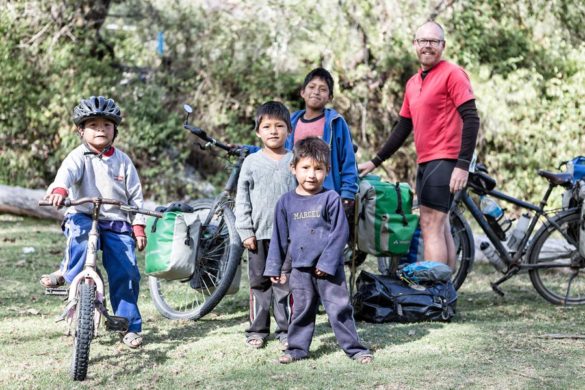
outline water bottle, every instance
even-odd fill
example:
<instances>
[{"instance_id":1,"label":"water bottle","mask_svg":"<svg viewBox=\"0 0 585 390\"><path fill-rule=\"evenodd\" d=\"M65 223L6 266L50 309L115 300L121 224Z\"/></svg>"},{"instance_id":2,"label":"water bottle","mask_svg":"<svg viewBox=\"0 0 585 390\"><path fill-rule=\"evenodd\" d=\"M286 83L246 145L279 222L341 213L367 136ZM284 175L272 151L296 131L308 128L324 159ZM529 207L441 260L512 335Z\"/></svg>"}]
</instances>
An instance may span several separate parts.
<instances>
[{"instance_id":1,"label":"water bottle","mask_svg":"<svg viewBox=\"0 0 585 390\"><path fill-rule=\"evenodd\" d=\"M493 230L501 241L506 241L506 231L510 228L512 223L504 214L504 210L499 206L497 202L487 196L483 195L480 198L480 208L482 212L485 216L488 222Z\"/></svg>"},{"instance_id":2,"label":"water bottle","mask_svg":"<svg viewBox=\"0 0 585 390\"><path fill-rule=\"evenodd\" d=\"M487 196L483 195L480 198L480 208L483 214L487 216L490 216L497 220L502 217L504 213L503 209L499 206L497 202Z\"/></svg>"},{"instance_id":3,"label":"water bottle","mask_svg":"<svg viewBox=\"0 0 585 390\"><path fill-rule=\"evenodd\" d=\"M514 229L511 234L509 239L507 245L510 250L515 252L518 251L520 244L525 235L529 225L531 218L529 214L525 213L519 218Z\"/></svg>"},{"instance_id":4,"label":"water bottle","mask_svg":"<svg viewBox=\"0 0 585 390\"><path fill-rule=\"evenodd\" d=\"M506 264L503 262L498 253L492 245L486 241L480 243L480 248L490 263L500 272L504 273L506 269Z\"/></svg>"}]
</instances>

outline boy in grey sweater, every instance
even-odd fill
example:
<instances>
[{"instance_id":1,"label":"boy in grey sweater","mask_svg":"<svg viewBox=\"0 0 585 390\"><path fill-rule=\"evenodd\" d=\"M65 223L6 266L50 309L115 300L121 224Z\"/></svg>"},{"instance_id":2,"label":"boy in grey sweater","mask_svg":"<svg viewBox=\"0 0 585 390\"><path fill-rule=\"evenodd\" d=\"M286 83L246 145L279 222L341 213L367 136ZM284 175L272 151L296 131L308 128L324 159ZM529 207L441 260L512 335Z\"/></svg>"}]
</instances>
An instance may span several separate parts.
<instances>
[{"instance_id":1,"label":"boy in grey sweater","mask_svg":"<svg viewBox=\"0 0 585 390\"><path fill-rule=\"evenodd\" d=\"M290 170L292 154L284 148L285 141L291 130L289 111L282 103L271 101L259 106L255 119L255 134L262 140L263 148L247 157L243 163L239 178L235 205L236 227L244 246L249 252L248 270L250 283L250 325L246 332L246 344L254 348L263 348L270 331L270 307L272 302L277 329L275 333L281 344L282 348L286 348L288 326L290 314L290 293L284 268L281 283L273 285L269 278L263 276L272 230L275 204L281 195L295 188L296 182Z\"/></svg>"}]
</instances>

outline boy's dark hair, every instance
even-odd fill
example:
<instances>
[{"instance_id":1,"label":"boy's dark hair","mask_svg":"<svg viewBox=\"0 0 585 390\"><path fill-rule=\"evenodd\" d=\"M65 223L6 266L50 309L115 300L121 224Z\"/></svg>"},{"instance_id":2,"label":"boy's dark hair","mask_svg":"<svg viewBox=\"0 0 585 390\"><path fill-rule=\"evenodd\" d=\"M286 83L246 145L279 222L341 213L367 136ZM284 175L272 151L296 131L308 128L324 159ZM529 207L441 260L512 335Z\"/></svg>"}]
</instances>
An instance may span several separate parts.
<instances>
[{"instance_id":1,"label":"boy's dark hair","mask_svg":"<svg viewBox=\"0 0 585 390\"><path fill-rule=\"evenodd\" d=\"M330 157L331 153L328 144L319 137L307 137L296 143L293 149L293 159L291 164L294 168L302 158L310 158L319 163L323 163L329 170L330 164Z\"/></svg>"},{"instance_id":2,"label":"boy's dark hair","mask_svg":"<svg viewBox=\"0 0 585 390\"><path fill-rule=\"evenodd\" d=\"M304 90L309 83L315 78L319 78L323 79L326 83L329 89L329 98L333 98L334 81L329 71L323 68L319 67L319 68L314 69L310 72L309 72L305 78L302 89Z\"/></svg>"},{"instance_id":3,"label":"boy's dark hair","mask_svg":"<svg viewBox=\"0 0 585 390\"><path fill-rule=\"evenodd\" d=\"M270 101L263 104L257 109L255 119L255 131L258 132L261 123L263 119L267 117L284 121L286 123L289 134L292 130L292 127L290 118L290 114L288 109L283 103L275 101Z\"/></svg>"}]
</instances>

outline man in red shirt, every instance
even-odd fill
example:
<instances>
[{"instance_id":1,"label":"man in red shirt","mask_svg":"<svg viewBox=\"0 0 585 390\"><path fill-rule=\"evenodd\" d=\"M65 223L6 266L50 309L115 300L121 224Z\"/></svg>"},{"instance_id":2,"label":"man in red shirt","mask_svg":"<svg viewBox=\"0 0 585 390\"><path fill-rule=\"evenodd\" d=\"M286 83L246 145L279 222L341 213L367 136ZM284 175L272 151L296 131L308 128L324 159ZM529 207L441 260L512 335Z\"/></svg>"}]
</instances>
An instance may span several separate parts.
<instances>
[{"instance_id":1,"label":"man in red shirt","mask_svg":"<svg viewBox=\"0 0 585 390\"><path fill-rule=\"evenodd\" d=\"M452 63L442 60L442 54L445 48L444 32L442 26L430 20L417 29L413 43L421 66L421 70L407 81L404 99L398 123L383 147L371 161L359 164L358 168L362 176L373 170L400 148L410 133L414 133L418 167L416 191L420 208L420 221L424 245L424 259L447 263L454 270L456 259L455 246L451 235L448 214L455 192L464 188L467 183L469 165L474 151L479 125L479 119L469 78L463 69Z\"/></svg>"}]
</instances>

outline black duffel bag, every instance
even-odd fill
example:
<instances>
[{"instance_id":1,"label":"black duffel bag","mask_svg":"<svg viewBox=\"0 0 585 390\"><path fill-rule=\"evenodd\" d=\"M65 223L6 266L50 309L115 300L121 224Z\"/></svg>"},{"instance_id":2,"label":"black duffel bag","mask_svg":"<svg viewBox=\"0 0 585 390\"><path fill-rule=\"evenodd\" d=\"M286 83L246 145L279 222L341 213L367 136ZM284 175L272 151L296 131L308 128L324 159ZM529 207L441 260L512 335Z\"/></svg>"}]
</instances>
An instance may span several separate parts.
<instances>
[{"instance_id":1,"label":"black duffel bag","mask_svg":"<svg viewBox=\"0 0 585 390\"><path fill-rule=\"evenodd\" d=\"M352 300L356 319L374 323L395 322L442 321L449 321L454 316L457 298L457 293L451 282L434 284L429 286L418 285L414 288L399 280L383 275L375 275L362 270L356 281L357 291Z\"/></svg>"}]
</instances>

